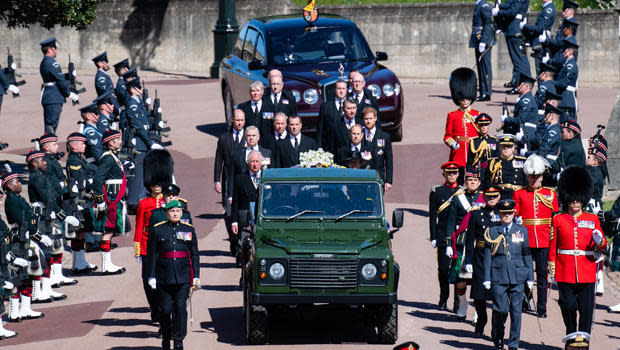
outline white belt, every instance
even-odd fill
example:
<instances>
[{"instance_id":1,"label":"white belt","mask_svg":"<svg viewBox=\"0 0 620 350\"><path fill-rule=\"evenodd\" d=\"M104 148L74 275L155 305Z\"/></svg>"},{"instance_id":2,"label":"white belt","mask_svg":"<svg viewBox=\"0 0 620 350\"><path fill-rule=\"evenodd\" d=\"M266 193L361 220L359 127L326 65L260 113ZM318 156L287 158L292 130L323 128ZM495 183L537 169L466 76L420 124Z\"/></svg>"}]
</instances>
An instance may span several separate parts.
<instances>
[{"instance_id":1,"label":"white belt","mask_svg":"<svg viewBox=\"0 0 620 350\"><path fill-rule=\"evenodd\" d=\"M122 179L113 179L111 180L106 180L105 183L107 185L121 185L123 181Z\"/></svg>"},{"instance_id":2,"label":"white belt","mask_svg":"<svg viewBox=\"0 0 620 350\"><path fill-rule=\"evenodd\" d=\"M544 115L545 113L546 112L542 109L539 109L538 111L538 115Z\"/></svg>"},{"instance_id":3,"label":"white belt","mask_svg":"<svg viewBox=\"0 0 620 350\"><path fill-rule=\"evenodd\" d=\"M119 109L119 111L122 111L120 112L125 111L125 106L120 106Z\"/></svg>"},{"instance_id":4,"label":"white belt","mask_svg":"<svg viewBox=\"0 0 620 350\"><path fill-rule=\"evenodd\" d=\"M56 85L56 82L46 82L48 83L43 83L43 86L52 86Z\"/></svg>"},{"instance_id":5,"label":"white belt","mask_svg":"<svg viewBox=\"0 0 620 350\"><path fill-rule=\"evenodd\" d=\"M526 122L525 124L524 122L524 126L534 128L538 127L537 126L537 125L533 123Z\"/></svg>"},{"instance_id":6,"label":"white belt","mask_svg":"<svg viewBox=\"0 0 620 350\"><path fill-rule=\"evenodd\" d=\"M88 157L90 158L86 158L86 160L88 163L92 163L96 162L96 161L95 157Z\"/></svg>"},{"instance_id":7,"label":"white belt","mask_svg":"<svg viewBox=\"0 0 620 350\"><path fill-rule=\"evenodd\" d=\"M566 90L568 91L575 92L576 92L577 88L574 86L567 86Z\"/></svg>"},{"instance_id":8,"label":"white belt","mask_svg":"<svg viewBox=\"0 0 620 350\"><path fill-rule=\"evenodd\" d=\"M552 160L557 160L558 156L551 155L547 155L546 158L548 158Z\"/></svg>"},{"instance_id":9,"label":"white belt","mask_svg":"<svg viewBox=\"0 0 620 350\"><path fill-rule=\"evenodd\" d=\"M585 255L592 256L594 255L594 251L574 250L563 250L561 249L557 251L559 252L557 253L565 255L581 256Z\"/></svg>"},{"instance_id":10,"label":"white belt","mask_svg":"<svg viewBox=\"0 0 620 350\"><path fill-rule=\"evenodd\" d=\"M523 15L522 14L518 14L514 17L517 19L521 20L523 17Z\"/></svg>"}]
</instances>

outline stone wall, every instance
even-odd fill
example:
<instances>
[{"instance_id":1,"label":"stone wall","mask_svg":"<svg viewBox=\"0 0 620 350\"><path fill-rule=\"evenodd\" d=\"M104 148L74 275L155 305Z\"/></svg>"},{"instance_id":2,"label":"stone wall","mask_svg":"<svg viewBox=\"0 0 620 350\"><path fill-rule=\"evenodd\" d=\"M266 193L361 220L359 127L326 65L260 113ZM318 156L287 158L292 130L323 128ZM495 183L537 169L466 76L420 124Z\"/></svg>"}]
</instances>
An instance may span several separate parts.
<instances>
[{"instance_id":1,"label":"stone wall","mask_svg":"<svg viewBox=\"0 0 620 350\"><path fill-rule=\"evenodd\" d=\"M163 72L207 75L213 62L213 30L218 15L217 0L110 0L100 4L97 21L83 33L69 28L56 28L50 31L37 26L27 29L0 29L0 47L10 46L18 63L24 68L37 70L41 57L38 42L49 36L56 36L60 43L59 62L65 67L70 51L78 69L92 69L91 57L104 50L108 50L108 56L113 63L130 56L132 63L142 68ZM456 66L474 66L473 50L468 48L473 3L436 3L432 4L402 4L322 6L320 12L339 14L354 20L364 33L374 51L385 51L390 55L387 65L401 77L420 78L445 78ZM578 12L577 21L581 23L577 38L581 45L579 59L581 81L594 81L619 82L619 69L618 16L612 11L597 11L587 10ZM252 17L301 11L287 0L236 0L237 18L240 26ZM512 68L507 53L504 39L500 34L497 47L492 51L495 78L499 81L507 79ZM537 17L534 13L529 16L531 24Z\"/></svg>"}]
</instances>

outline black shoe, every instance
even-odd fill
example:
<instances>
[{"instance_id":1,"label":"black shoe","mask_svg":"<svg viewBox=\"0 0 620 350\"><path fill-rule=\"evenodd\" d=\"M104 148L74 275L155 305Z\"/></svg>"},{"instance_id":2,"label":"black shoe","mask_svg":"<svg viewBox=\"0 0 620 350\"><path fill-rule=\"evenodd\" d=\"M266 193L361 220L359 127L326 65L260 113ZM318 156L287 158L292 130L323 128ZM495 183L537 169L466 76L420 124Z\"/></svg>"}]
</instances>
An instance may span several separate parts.
<instances>
[{"instance_id":1,"label":"black shoe","mask_svg":"<svg viewBox=\"0 0 620 350\"><path fill-rule=\"evenodd\" d=\"M183 345L182 341L179 341L175 340L174 343L174 350L181 350L183 349Z\"/></svg>"},{"instance_id":2,"label":"black shoe","mask_svg":"<svg viewBox=\"0 0 620 350\"><path fill-rule=\"evenodd\" d=\"M159 329L156 336L157 339L162 339L162 333L161 329ZM168 348L170 348L170 345L168 340Z\"/></svg>"},{"instance_id":3,"label":"black shoe","mask_svg":"<svg viewBox=\"0 0 620 350\"><path fill-rule=\"evenodd\" d=\"M519 94L518 89L516 88L512 88L511 90L507 90L506 93L507 94L511 95L518 94Z\"/></svg>"},{"instance_id":4,"label":"black shoe","mask_svg":"<svg viewBox=\"0 0 620 350\"><path fill-rule=\"evenodd\" d=\"M476 326L474 333L479 336L482 337L484 336L484 327L478 328L480 327Z\"/></svg>"},{"instance_id":5,"label":"black shoe","mask_svg":"<svg viewBox=\"0 0 620 350\"><path fill-rule=\"evenodd\" d=\"M476 98L477 101L489 101L491 100L491 96L489 95L481 95Z\"/></svg>"},{"instance_id":6,"label":"black shoe","mask_svg":"<svg viewBox=\"0 0 620 350\"><path fill-rule=\"evenodd\" d=\"M494 340L495 348L497 350L504 350L504 343L503 339L499 339L501 340Z\"/></svg>"},{"instance_id":7,"label":"black shoe","mask_svg":"<svg viewBox=\"0 0 620 350\"><path fill-rule=\"evenodd\" d=\"M102 271L101 274L104 275L117 275L122 274L126 272L126 268L122 267L121 268L115 271Z\"/></svg>"},{"instance_id":8,"label":"black shoe","mask_svg":"<svg viewBox=\"0 0 620 350\"><path fill-rule=\"evenodd\" d=\"M547 318L547 313L545 312L539 312L538 315L539 318Z\"/></svg>"},{"instance_id":9,"label":"black shoe","mask_svg":"<svg viewBox=\"0 0 620 350\"><path fill-rule=\"evenodd\" d=\"M87 274L96 270L97 270L98 267L96 265L94 268L86 267L88 268L80 269L72 269L72 275L74 276Z\"/></svg>"},{"instance_id":10,"label":"black shoe","mask_svg":"<svg viewBox=\"0 0 620 350\"><path fill-rule=\"evenodd\" d=\"M466 316L457 316L457 321L461 322L465 322L466 318Z\"/></svg>"},{"instance_id":11,"label":"black shoe","mask_svg":"<svg viewBox=\"0 0 620 350\"><path fill-rule=\"evenodd\" d=\"M169 350L171 349L170 344L170 339L162 339L162 350Z\"/></svg>"},{"instance_id":12,"label":"black shoe","mask_svg":"<svg viewBox=\"0 0 620 350\"><path fill-rule=\"evenodd\" d=\"M505 83L504 86L506 88L516 88L516 84L511 81L512 82Z\"/></svg>"},{"instance_id":13,"label":"black shoe","mask_svg":"<svg viewBox=\"0 0 620 350\"><path fill-rule=\"evenodd\" d=\"M445 301L440 301L438 304L438 309L441 310L448 311L447 302Z\"/></svg>"}]
</instances>

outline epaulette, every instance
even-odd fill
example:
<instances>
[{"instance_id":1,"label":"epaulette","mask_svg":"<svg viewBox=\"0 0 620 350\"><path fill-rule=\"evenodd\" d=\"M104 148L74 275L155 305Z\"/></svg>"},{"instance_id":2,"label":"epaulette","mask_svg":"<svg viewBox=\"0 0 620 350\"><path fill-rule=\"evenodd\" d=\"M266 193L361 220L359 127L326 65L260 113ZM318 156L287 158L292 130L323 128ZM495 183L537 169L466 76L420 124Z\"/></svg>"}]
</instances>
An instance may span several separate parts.
<instances>
[{"instance_id":1,"label":"epaulette","mask_svg":"<svg viewBox=\"0 0 620 350\"><path fill-rule=\"evenodd\" d=\"M193 225L188 223L184 222L181 221L180 223L188 226L193 227Z\"/></svg>"},{"instance_id":2,"label":"epaulette","mask_svg":"<svg viewBox=\"0 0 620 350\"><path fill-rule=\"evenodd\" d=\"M470 212L475 212L473 211L479 210L484 207L482 206L474 206L476 207L472 207L470 210Z\"/></svg>"},{"instance_id":3,"label":"epaulette","mask_svg":"<svg viewBox=\"0 0 620 350\"><path fill-rule=\"evenodd\" d=\"M162 221L153 225L155 226L153 227L156 227L161 225L167 222L168 221Z\"/></svg>"},{"instance_id":4,"label":"epaulette","mask_svg":"<svg viewBox=\"0 0 620 350\"><path fill-rule=\"evenodd\" d=\"M187 203L187 200L183 198L180 197L176 200L180 200L179 201Z\"/></svg>"},{"instance_id":5,"label":"epaulette","mask_svg":"<svg viewBox=\"0 0 620 350\"><path fill-rule=\"evenodd\" d=\"M75 166L71 165L68 167L72 170L76 171L81 169L82 167L81 165Z\"/></svg>"},{"instance_id":6,"label":"epaulette","mask_svg":"<svg viewBox=\"0 0 620 350\"><path fill-rule=\"evenodd\" d=\"M520 156L516 155L515 154L514 159L524 160L528 159L527 158Z\"/></svg>"},{"instance_id":7,"label":"epaulette","mask_svg":"<svg viewBox=\"0 0 620 350\"><path fill-rule=\"evenodd\" d=\"M544 186L542 187L545 188L554 192L555 194L556 190L556 189L552 187Z\"/></svg>"},{"instance_id":8,"label":"epaulette","mask_svg":"<svg viewBox=\"0 0 620 350\"><path fill-rule=\"evenodd\" d=\"M435 185L437 186L432 186L431 188L431 192L435 192L437 188L441 187L443 185Z\"/></svg>"}]
</instances>

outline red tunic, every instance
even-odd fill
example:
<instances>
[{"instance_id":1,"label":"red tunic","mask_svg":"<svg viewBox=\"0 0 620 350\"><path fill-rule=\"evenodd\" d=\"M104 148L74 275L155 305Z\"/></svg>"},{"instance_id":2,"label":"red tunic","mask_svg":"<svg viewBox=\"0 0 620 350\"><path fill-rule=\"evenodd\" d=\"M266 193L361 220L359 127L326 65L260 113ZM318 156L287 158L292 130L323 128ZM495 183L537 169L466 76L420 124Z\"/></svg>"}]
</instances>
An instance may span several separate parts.
<instances>
[{"instance_id":1,"label":"red tunic","mask_svg":"<svg viewBox=\"0 0 620 350\"><path fill-rule=\"evenodd\" d=\"M470 108L464 112L461 109L450 112L447 116L445 134L443 139L445 144L449 146L453 141L457 141L460 146L458 150L450 149L449 161L455 161L461 167L465 167L467 162L469 140L478 136L477 127L475 123L475 117L479 115L479 111Z\"/></svg>"},{"instance_id":2,"label":"red tunic","mask_svg":"<svg viewBox=\"0 0 620 350\"><path fill-rule=\"evenodd\" d=\"M161 195L156 198L151 196L141 199L138 205L136 215L136 228L134 238L134 242L140 242L140 255L143 256L147 255L147 246L148 234L149 220L153 209L162 207L165 204Z\"/></svg>"},{"instance_id":3,"label":"red tunic","mask_svg":"<svg viewBox=\"0 0 620 350\"><path fill-rule=\"evenodd\" d=\"M559 210L558 200L555 191L547 187L543 187L535 191L528 187L515 191L512 198L516 203L515 209L518 216L522 217L523 221L523 225L528 229L529 247L534 248L545 248L549 247L550 235L549 236L553 213Z\"/></svg>"},{"instance_id":4,"label":"red tunic","mask_svg":"<svg viewBox=\"0 0 620 350\"><path fill-rule=\"evenodd\" d=\"M551 266L555 265L555 277L557 282L574 283L594 283L596 280L597 264L593 255L594 250L604 250L606 246L606 240L604 236L600 245L596 246L592 238L593 232L597 230L602 232L598 216L590 213L583 212L579 215L575 216L565 213L554 216L552 221L553 230L549 252L549 261ZM570 254L574 251L581 254Z\"/></svg>"}]
</instances>

